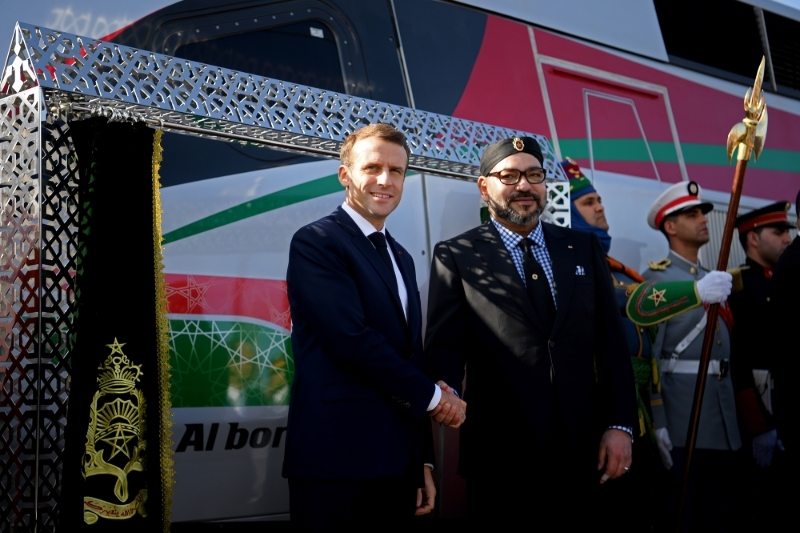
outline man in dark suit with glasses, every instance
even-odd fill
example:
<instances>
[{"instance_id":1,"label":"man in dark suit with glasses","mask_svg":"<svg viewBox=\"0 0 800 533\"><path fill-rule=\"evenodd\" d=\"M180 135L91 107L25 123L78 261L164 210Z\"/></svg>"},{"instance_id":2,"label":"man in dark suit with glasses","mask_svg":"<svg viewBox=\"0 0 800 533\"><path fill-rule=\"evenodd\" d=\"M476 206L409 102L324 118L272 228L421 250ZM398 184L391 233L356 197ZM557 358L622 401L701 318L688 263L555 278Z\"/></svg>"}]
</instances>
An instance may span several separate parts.
<instances>
[{"instance_id":1,"label":"man in dark suit with glasses","mask_svg":"<svg viewBox=\"0 0 800 533\"><path fill-rule=\"evenodd\" d=\"M510 138L488 146L482 157L478 189L492 216L488 222L435 247L430 281L426 357L442 379L456 388L467 375L464 397L469 403L470 415L461 432L459 469L467 481L468 514L477 518L512 521L566 508L576 509L574 513L557 514L558 526L579 525L598 518L591 511L598 485L624 474L631 465L631 433L636 415L634 381L605 254L596 235L543 223L540 219L547 201L542 153L535 138Z\"/></svg>"}]
</instances>

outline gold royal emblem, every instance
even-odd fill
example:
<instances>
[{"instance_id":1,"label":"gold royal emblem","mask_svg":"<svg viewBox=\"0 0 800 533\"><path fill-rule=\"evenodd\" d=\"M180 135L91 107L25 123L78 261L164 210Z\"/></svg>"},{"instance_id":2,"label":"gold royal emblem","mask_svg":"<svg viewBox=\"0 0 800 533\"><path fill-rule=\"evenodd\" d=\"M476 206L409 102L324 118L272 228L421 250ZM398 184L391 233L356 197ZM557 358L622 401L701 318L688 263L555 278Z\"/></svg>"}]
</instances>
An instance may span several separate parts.
<instances>
[{"instance_id":1,"label":"gold royal emblem","mask_svg":"<svg viewBox=\"0 0 800 533\"><path fill-rule=\"evenodd\" d=\"M98 475L108 475L116 478L113 492L119 503L113 503L91 496L84 496L84 521L91 525L101 518L119 520L131 518L137 513L146 517L145 503L147 499L147 490L143 489L129 502L128 473L135 471L144 472L146 444L144 437L146 425L145 416L146 403L143 392L135 386L142 376L141 365L132 364L122 350L125 343L119 343L115 337L113 344L106 345L112 350L100 368L98 380L99 387L92 400L82 473L85 478Z\"/></svg>"},{"instance_id":2,"label":"gold royal emblem","mask_svg":"<svg viewBox=\"0 0 800 533\"><path fill-rule=\"evenodd\" d=\"M524 142L519 138L514 138L512 141L512 147L518 151L522 151L524 148Z\"/></svg>"}]
</instances>

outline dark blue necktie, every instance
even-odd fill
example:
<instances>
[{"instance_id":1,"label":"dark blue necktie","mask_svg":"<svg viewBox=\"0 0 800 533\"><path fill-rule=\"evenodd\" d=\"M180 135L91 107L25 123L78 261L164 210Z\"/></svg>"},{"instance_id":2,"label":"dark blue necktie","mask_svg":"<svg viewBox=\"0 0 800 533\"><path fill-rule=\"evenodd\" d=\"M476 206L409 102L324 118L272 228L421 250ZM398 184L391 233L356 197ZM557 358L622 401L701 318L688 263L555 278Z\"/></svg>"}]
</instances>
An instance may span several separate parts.
<instances>
[{"instance_id":1,"label":"dark blue necktie","mask_svg":"<svg viewBox=\"0 0 800 533\"><path fill-rule=\"evenodd\" d=\"M519 244L523 251L523 264L525 276L525 282L528 295L538 313L544 322L547 328L552 328L555 320L556 310L553 301L548 280L542 267L534 257L531 248L533 244L528 238L524 238Z\"/></svg>"},{"instance_id":2,"label":"dark blue necktie","mask_svg":"<svg viewBox=\"0 0 800 533\"><path fill-rule=\"evenodd\" d=\"M397 292L397 280L395 274L386 239L384 234L380 232L376 232L369 235L368 237L375 247L384 263L392 280L394 281L393 289Z\"/></svg>"}]
</instances>

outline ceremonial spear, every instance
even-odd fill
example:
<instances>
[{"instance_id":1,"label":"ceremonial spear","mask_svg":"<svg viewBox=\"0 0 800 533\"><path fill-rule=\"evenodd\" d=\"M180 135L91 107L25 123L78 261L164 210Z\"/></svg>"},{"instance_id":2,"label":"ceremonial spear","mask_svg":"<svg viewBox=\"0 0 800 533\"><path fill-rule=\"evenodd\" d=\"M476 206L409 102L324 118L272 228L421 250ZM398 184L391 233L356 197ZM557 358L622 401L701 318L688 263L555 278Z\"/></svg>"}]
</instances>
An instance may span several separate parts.
<instances>
[{"instance_id":1,"label":"ceremonial spear","mask_svg":"<svg viewBox=\"0 0 800 533\"><path fill-rule=\"evenodd\" d=\"M733 236L733 232L746 170L751 153L757 161L763 149L767 127L767 111L762 86L765 64L763 56L753 87L748 89L744 99L745 119L732 128L727 137L727 153L729 164L738 146L737 160L718 262L717 270L726 271ZM696 441L713 340L718 318L719 304L711 304L707 311L707 322L690 418L690 423L686 445L686 458L682 482L678 524L679 533L684 520L689 482L689 477Z\"/></svg>"}]
</instances>

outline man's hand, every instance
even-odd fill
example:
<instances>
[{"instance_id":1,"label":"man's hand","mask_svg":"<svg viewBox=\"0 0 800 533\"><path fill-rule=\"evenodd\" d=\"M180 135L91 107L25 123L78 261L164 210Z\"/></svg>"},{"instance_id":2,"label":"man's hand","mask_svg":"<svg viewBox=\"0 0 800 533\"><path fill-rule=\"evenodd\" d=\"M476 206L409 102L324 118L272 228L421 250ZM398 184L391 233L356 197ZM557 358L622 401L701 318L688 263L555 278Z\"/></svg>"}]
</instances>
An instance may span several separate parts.
<instances>
[{"instance_id":1,"label":"man's hand","mask_svg":"<svg viewBox=\"0 0 800 533\"><path fill-rule=\"evenodd\" d=\"M415 513L416 516L424 515L430 513L434 508L435 504L436 488L432 478L431 467L424 465L424 481L425 487L417 490L416 510Z\"/></svg>"},{"instance_id":2,"label":"man's hand","mask_svg":"<svg viewBox=\"0 0 800 533\"><path fill-rule=\"evenodd\" d=\"M752 446L753 456L756 462L759 467L767 467L771 466L776 446L778 445L777 430L773 429L757 435L753 437Z\"/></svg>"},{"instance_id":3,"label":"man's hand","mask_svg":"<svg viewBox=\"0 0 800 533\"><path fill-rule=\"evenodd\" d=\"M614 479L626 473L632 462L631 436L626 431L615 429L609 429L604 432L601 440L598 459L598 471L605 469L605 473L601 476L600 481L601 484L610 479Z\"/></svg>"},{"instance_id":4,"label":"man's hand","mask_svg":"<svg viewBox=\"0 0 800 533\"><path fill-rule=\"evenodd\" d=\"M655 428L654 433L662 463L667 470L671 469L673 465L672 458L670 452L673 448L668 432L667 427Z\"/></svg>"},{"instance_id":5,"label":"man's hand","mask_svg":"<svg viewBox=\"0 0 800 533\"><path fill-rule=\"evenodd\" d=\"M446 383L440 380L438 384L442 392L442 395L438 406L428 413L436 421L442 423L449 427L457 428L466 420L466 403L458 397Z\"/></svg>"},{"instance_id":6,"label":"man's hand","mask_svg":"<svg viewBox=\"0 0 800 533\"><path fill-rule=\"evenodd\" d=\"M730 294L732 289L732 275L726 272L716 271L712 271L707 274L700 280L696 283L697 293L703 303L712 304L716 304L724 302Z\"/></svg>"}]
</instances>

